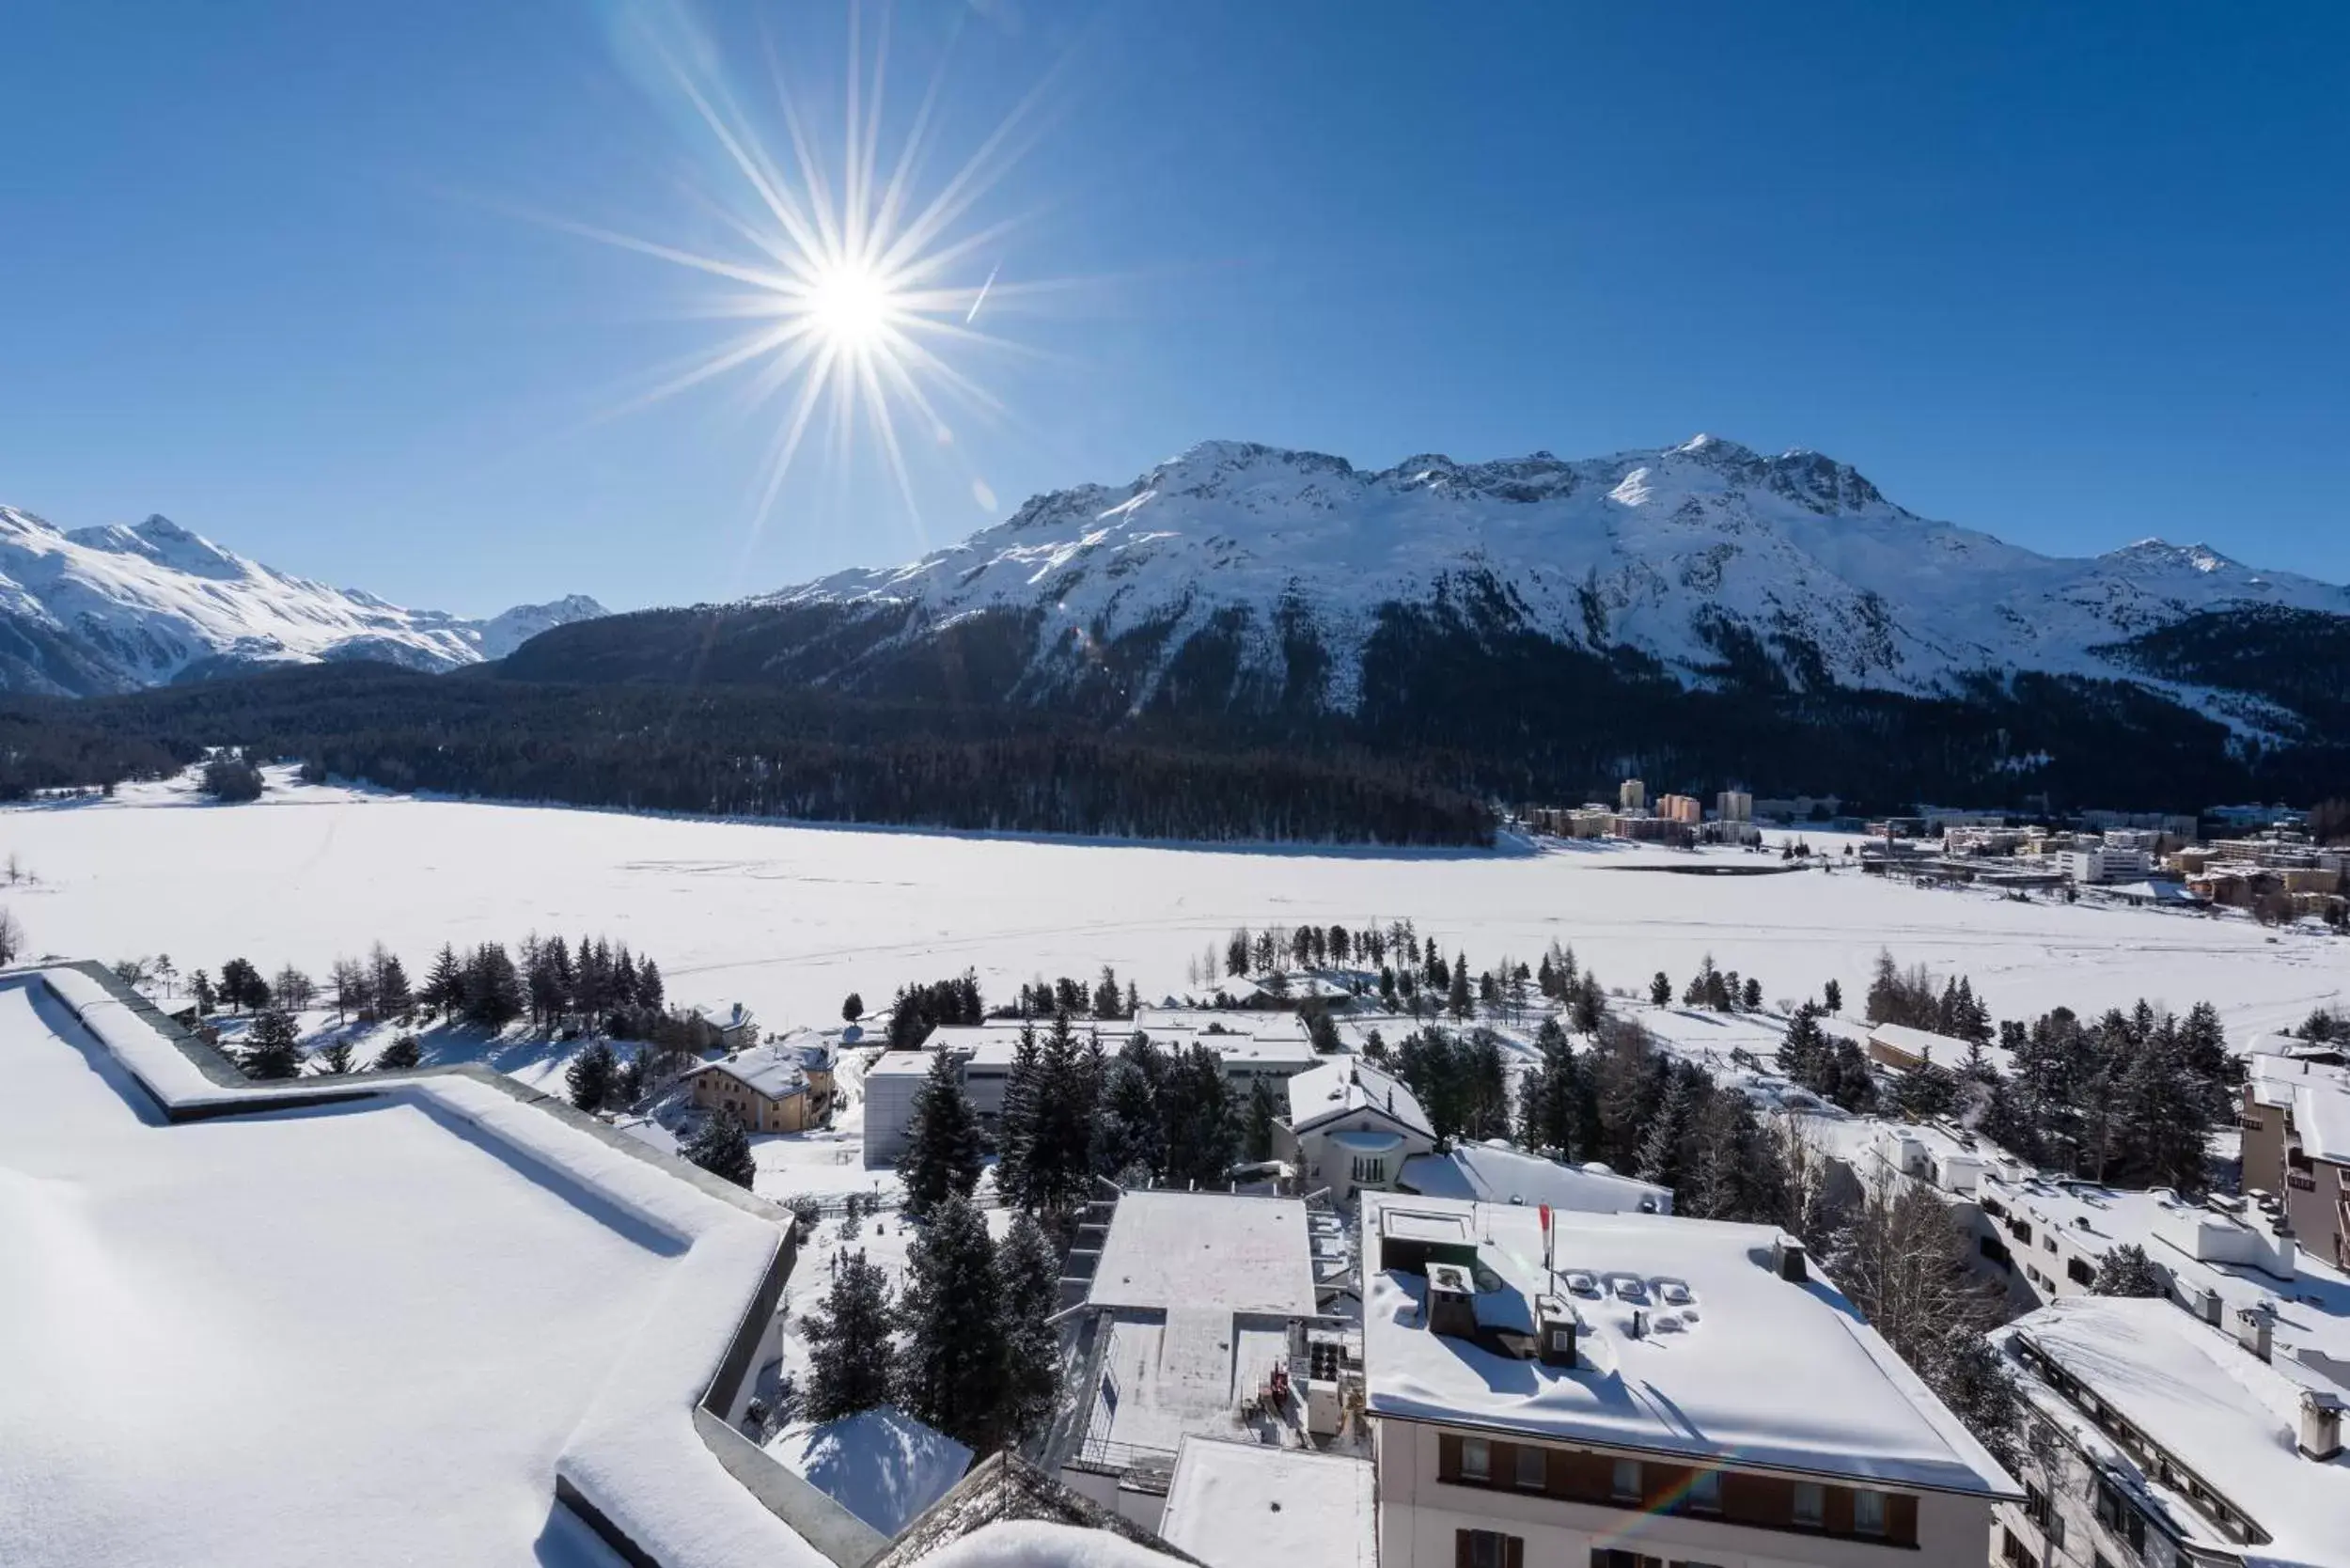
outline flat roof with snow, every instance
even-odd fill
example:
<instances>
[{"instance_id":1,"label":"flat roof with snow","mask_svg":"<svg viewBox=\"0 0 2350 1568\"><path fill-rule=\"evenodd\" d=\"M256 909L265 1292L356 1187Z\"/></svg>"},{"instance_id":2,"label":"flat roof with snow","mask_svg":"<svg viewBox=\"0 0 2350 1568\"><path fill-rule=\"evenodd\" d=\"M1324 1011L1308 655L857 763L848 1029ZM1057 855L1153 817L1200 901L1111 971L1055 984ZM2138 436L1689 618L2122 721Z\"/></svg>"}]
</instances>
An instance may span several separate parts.
<instances>
[{"instance_id":1,"label":"flat roof with snow","mask_svg":"<svg viewBox=\"0 0 2350 1568\"><path fill-rule=\"evenodd\" d=\"M1655 1215L1554 1213L1555 1276L1545 1269L1541 1217L1535 1209L1369 1193L1364 1200L1366 1240L1365 1369L1370 1414L1669 1453L1734 1458L1738 1463L1886 1484L1981 1494L2015 1495L2013 1482L1831 1284L1819 1277L1791 1283L1771 1267L1773 1228ZM1578 1365L1572 1370L1512 1357L1427 1327L1425 1279L1410 1269L1378 1269L1382 1216L1391 1207L1420 1215L1452 1213L1467 1222L1481 1270L1498 1278L1476 1298L1480 1323L1525 1322L1539 1294L1564 1300L1580 1323Z\"/></svg>"},{"instance_id":2,"label":"flat roof with snow","mask_svg":"<svg viewBox=\"0 0 2350 1568\"><path fill-rule=\"evenodd\" d=\"M1317 1311L1304 1203L1299 1200L1215 1193L1130 1191L1117 1204L1087 1299L1092 1307L1165 1310L1179 1308L1213 1309L1223 1315L1311 1316Z\"/></svg>"},{"instance_id":3,"label":"flat roof with snow","mask_svg":"<svg viewBox=\"0 0 2350 1568\"><path fill-rule=\"evenodd\" d=\"M1414 1193L1463 1200L1609 1213L1671 1213L1671 1189L1614 1173L1604 1166L1572 1167L1515 1150L1496 1139L1490 1143L1460 1142L1449 1152L1417 1155L1405 1161L1398 1178L1400 1185Z\"/></svg>"},{"instance_id":4,"label":"flat roof with snow","mask_svg":"<svg viewBox=\"0 0 2350 1568\"><path fill-rule=\"evenodd\" d=\"M556 1497L558 1475L657 1560L819 1565L819 1555L721 1468L696 1431L693 1415L777 1255L778 1228L490 1085L461 1074L332 1085L346 1099L172 1123L160 1108L252 1100L259 1090L212 1084L153 1022L87 973L62 969L0 975L0 1218L11 1257L0 1281L0 1559L16 1568L55 1564L611 1563L614 1555Z\"/></svg>"},{"instance_id":5,"label":"flat roof with snow","mask_svg":"<svg viewBox=\"0 0 2350 1568\"><path fill-rule=\"evenodd\" d=\"M1181 1447L1159 1530L1168 1543L1213 1568L1251 1568L1269 1563L1287 1568L1374 1568L1378 1561L1372 1466L1363 1458L1189 1436Z\"/></svg>"}]
</instances>

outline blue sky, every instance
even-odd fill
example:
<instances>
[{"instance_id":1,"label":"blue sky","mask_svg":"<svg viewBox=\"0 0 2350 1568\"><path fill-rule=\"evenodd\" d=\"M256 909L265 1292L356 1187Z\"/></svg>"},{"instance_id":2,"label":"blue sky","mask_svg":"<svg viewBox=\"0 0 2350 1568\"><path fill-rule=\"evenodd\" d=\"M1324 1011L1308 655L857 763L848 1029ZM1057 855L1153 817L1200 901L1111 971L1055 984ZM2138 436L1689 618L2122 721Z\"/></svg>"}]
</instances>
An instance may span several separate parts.
<instances>
[{"instance_id":1,"label":"blue sky","mask_svg":"<svg viewBox=\"0 0 2350 1568\"><path fill-rule=\"evenodd\" d=\"M749 409L747 374L614 416L660 374L737 330L705 312L719 281L540 222L542 215L696 250L750 255L713 213L748 199L643 40L697 38L765 140L780 145L775 73L836 157L849 39L846 5L713 0L682 20L657 0L409 0L399 7L16 0L0 23L8 86L0 145L0 497L70 527L162 512L286 570L461 611L582 589L618 607L731 596L950 541L1043 488L1130 477L1198 439L1230 436L1314 447L1381 466L1413 453L1585 455L1713 433L1844 457L1911 508L2049 550L2090 553L2154 534L2341 581L2350 576L2342 457L2350 405L2349 12L2338 7L1477 6L905 0L893 13L880 147L895 151L934 71L944 83L917 191L935 191L1025 99L1019 150L952 232L1004 231L947 269L947 282L1001 281L975 324L1017 346L955 345L949 362L1002 405L946 409L949 441L902 410L912 507L871 440L804 449L762 520L759 476L784 403Z\"/></svg>"}]
</instances>

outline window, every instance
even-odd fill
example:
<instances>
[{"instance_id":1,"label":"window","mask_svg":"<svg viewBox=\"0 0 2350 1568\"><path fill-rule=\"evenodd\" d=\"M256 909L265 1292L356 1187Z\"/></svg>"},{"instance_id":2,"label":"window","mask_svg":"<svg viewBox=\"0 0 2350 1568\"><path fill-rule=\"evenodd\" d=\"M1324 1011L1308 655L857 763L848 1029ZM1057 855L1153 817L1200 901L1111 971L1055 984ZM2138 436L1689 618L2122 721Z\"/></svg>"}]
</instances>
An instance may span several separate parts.
<instances>
[{"instance_id":1,"label":"window","mask_svg":"<svg viewBox=\"0 0 2350 1568\"><path fill-rule=\"evenodd\" d=\"M1823 1526L1825 1515L1825 1494L1823 1486L1818 1482L1797 1482L1793 1488L1792 1521L1798 1528L1818 1529Z\"/></svg>"},{"instance_id":2,"label":"window","mask_svg":"<svg viewBox=\"0 0 2350 1568\"><path fill-rule=\"evenodd\" d=\"M2050 1233L2043 1237L2042 1244L2044 1250L2050 1253L2055 1253L2059 1250L2054 1234Z\"/></svg>"},{"instance_id":3,"label":"window","mask_svg":"<svg viewBox=\"0 0 2350 1568\"><path fill-rule=\"evenodd\" d=\"M1887 1497L1883 1492L1859 1488L1854 1492L1854 1529L1856 1535L1882 1536L1887 1529Z\"/></svg>"},{"instance_id":4,"label":"window","mask_svg":"<svg viewBox=\"0 0 2350 1568\"><path fill-rule=\"evenodd\" d=\"M1638 1501L1642 1496L1641 1476L1641 1463L1637 1460L1621 1458L1614 1461L1612 1474L1611 1497L1617 1500Z\"/></svg>"},{"instance_id":5,"label":"window","mask_svg":"<svg viewBox=\"0 0 2350 1568\"><path fill-rule=\"evenodd\" d=\"M2092 1283L2094 1276L2092 1270L2085 1260L2076 1256L2067 1262L2067 1276L2075 1282L2085 1286Z\"/></svg>"},{"instance_id":6,"label":"window","mask_svg":"<svg viewBox=\"0 0 2350 1568\"><path fill-rule=\"evenodd\" d=\"M1352 1179L1357 1185L1383 1185L1386 1182L1385 1156L1357 1156L1352 1160Z\"/></svg>"},{"instance_id":7,"label":"window","mask_svg":"<svg viewBox=\"0 0 2350 1568\"><path fill-rule=\"evenodd\" d=\"M1465 1482L1485 1483L1491 1480L1491 1449L1487 1439L1476 1437L1464 1437L1461 1441L1460 1475Z\"/></svg>"},{"instance_id":8,"label":"window","mask_svg":"<svg viewBox=\"0 0 2350 1568\"><path fill-rule=\"evenodd\" d=\"M1529 1444L1521 1444L1515 1450L1515 1484L1519 1489L1541 1492L1547 1489L1547 1450Z\"/></svg>"},{"instance_id":9,"label":"window","mask_svg":"<svg viewBox=\"0 0 2350 1568\"><path fill-rule=\"evenodd\" d=\"M1665 1568L1662 1560L1623 1550L1593 1547L1590 1554L1590 1568ZM1704 1568L1704 1565L1692 1565L1674 1564L1672 1568Z\"/></svg>"},{"instance_id":10,"label":"window","mask_svg":"<svg viewBox=\"0 0 2350 1568\"><path fill-rule=\"evenodd\" d=\"M1456 1534L1456 1568L1523 1568L1524 1542L1522 1538L1487 1530L1458 1530Z\"/></svg>"},{"instance_id":11,"label":"window","mask_svg":"<svg viewBox=\"0 0 2350 1568\"><path fill-rule=\"evenodd\" d=\"M2038 1568L2037 1559L2012 1531L2008 1531L2003 1528L2001 1531L2002 1542L2001 1561L2009 1568Z\"/></svg>"},{"instance_id":12,"label":"window","mask_svg":"<svg viewBox=\"0 0 2350 1568\"><path fill-rule=\"evenodd\" d=\"M1701 1469L1693 1473L1687 1490L1685 1505L1690 1511L1702 1513L1718 1513L1721 1509L1722 1480L1720 1471Z\"/></svg>"}]
</instances>

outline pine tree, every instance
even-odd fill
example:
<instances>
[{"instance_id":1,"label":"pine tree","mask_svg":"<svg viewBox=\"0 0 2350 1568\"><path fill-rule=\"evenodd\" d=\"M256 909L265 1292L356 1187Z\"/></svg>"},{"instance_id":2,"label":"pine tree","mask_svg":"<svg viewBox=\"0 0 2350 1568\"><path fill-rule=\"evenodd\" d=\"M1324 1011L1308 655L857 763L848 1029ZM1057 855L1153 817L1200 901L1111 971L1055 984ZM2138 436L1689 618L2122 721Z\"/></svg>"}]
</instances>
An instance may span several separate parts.
<instances>
[{"instance_id":1,"label":"pine tree","mask_svg":"<svg viewBox=\"0 0 2350 1568\"><path fill-rule=\"evenodd\" d=\"M1167 1152L1165 1176L1172 1185L1223 1186L1236 1152L1239 1129L1230 1090L1219 1056L1203 1045L1196 1045L1171 1058L1160 1100Z\"/></svg>"},{"instance_id":2,"label":"pine tree","mask_svg":"<svg viewBox=\"0 0 2350 1568\"><path fill-rule=\"evenodd\" d=\"M983 1164L981 1137L977 1118L958 1078L954 1058L942 1050L933 1053L930 1073L916 1091L913 1105L908 1147L899 1165L908 1215L920 1218L952 1197L967 1197L975 1187Z\"/></svg>"},{"instance_id":3,"label":"pine tree","mask_svg":"<svg viewBox=\"0 0 2350 1568\"><path fill-rule=\"evenodd\" d=\"M998 1160L995 1171L995 1187L1009 1205L1032 1210L1039 1201L1031 1187L1031 1156L1035 1146L1042 1104L1045 1094L1042 1049L1033 1024L1023 1024L1007 1074L996 1134Z\"/></svg>"},{"instance_id":4,"label":"pine tree","mask_svg":"<svg viewBox=\"0 0 2350 1568\"><path fill-rule=\"evenodd\" d=\"M425 1009L441 1013L446 1018L452 1016L463 1000L463 974L452 946L445 943L428 974L418 998Z\"/></svg>"},{"instance_id":5,"label":"pine tree","mask_svg":"<svg viewBox=\"0 0 2350 1568\"><path fill-rule=\"evenodd\" d=\"M1825 1094L1828 1078L1826 1069L1830 1055L1827 1038L1820 1023L1821 1009L1807 1001L1797 1007L1777 1053L1778 1068L1793 1082L1814 1092Z\"/></svg>"},{"instance_id":6,"label":"pine tree","mask_svg":"<svg viewBox=\"0 0 2350 1568\"><path fill-rule=\"evenodd\" d=\"M299 1027L291 1013L276 1007L267 1007L257 1015L245 1038L241 1065L247 1077L258 1080L278 1080L294 1078L301 1072L304 1057L299 1042Z\"/></svg>"},{"instance_id":7,"label":"pine tree","mask_svg":"<svg viewBox=\"0 0 2350 1568\"><path fill-rule=\"evenodd\" d=\"M1640 1148L1637 1174L1641 1180L1677 1188L1683 1176L1684 1144L1692 1129L1698 1109L1698 1089L1690 1074L1672 1069L1662 1102L1649 1124Z\"/></svg>"},{"instance_id":8,"label":"pine tree","mask_svg":"<svg viewBox=\"0 0 2350 1568\"><path fill-rule=\"evenodd\" d=\"M592 1113L600 1110L613 1099L619 1073L619 1061L608 1042L599 1039L592 1042L575 1057L566 1071L566 1081L572 1102L576 1108Z\"/></svg>"},{"instance_id":9,"label":"pine tree","mask_svg":"<svg viewBox=\"0 0 2350 1568\"><path fill-rule=\"evenodd\" d=\"M1157 1096L1167 1069L1165 1055L1144 1034L1134 1035L1108 1065L1095 1168L1124 1183L1137 1176L1146 1181L1155 1179L1166 1168L1165 1117Z\"/></svg>"},{"instance_id":10,"label":"pine tree","mask_svg":"<svg viewBox=\"0 0 2350 1568\"><path fill-rule=\"evenodd\" d=\"M1447 981L1447 1008L1454 1019L1465 1021L1473 1011L1469 977L1465 954L1457 956Z\"/></svg>"},{"instance_id":11,"label":"pine tree","mask_svg":"<svg viewBox=\"0 0 2350 1568\"><path fill-rule=\"evenodd\" d=\"M1278 1109L1268 1083L1263 1076L1252 1078L1244 1114L1242 1143L1243 1157L1249 1162L1263 1162L1273 1159L1275 1125L1278 1118Z\"/></svg>"},{"instance_id":12,"label":"pine tree","mask_svg":"<svg viewBox=\"0 0 2350 1568\"><path fill-rule=\"evenodd\" d=\"M1026 1164L1025 1206L1051 1214L1066 1214L1081 1203L1093 1173L1096 1114L1104 1069L1094 1039L1078 1040L1067 1013L1059 1013L1041 1049L1041 1090L1036 1103Z\"/></svg>"},{"instance_id":13,"label":"pine tree","mask_svg":"<svg viewBox=\"0 0 2350 1568\"><path fill-rule=\"evenodd\" d=\"M320 1074L327 1075L342 1075L353 1071L353 1046L347 1038L337 1038L319 1049L314 1056Z\"/></svg>"},{"instance_id":14,"label":"pine tree","mask_svg":"<svg viewBox=\"0 0 2350 1568\"><path fill-rule=\"evenodd\" d=\"M415 1034L400 1033L379 1053L375 1065L378 1070L388 1071L414 1069L420 1064L422 1056L420 1042Z\"/></svg>"},{"instance_id":15,"label":"pine tree","mask_svg":"<svg viewBox=\"0 0 2350 1568\"><path fill-rule=\"evenodd\" d=\"M2140 1245L2126 1242L2110 1249L2103 1258L2090 1287L2092 1294L2109 1296L2158 1298L2168 1294L2168 1281Z\"/></svg>"},{"instance_id":16,"label":"pine tree","mask_svg":"<svg viewBox=\"0 0 2350 1568\"><path fill-rule=\"evenodd\" d=\"M753 1187L757 1168L745 1128L731 1113L723 1109L711 1116L680 1151L684 1157L708 1172L745 1188Z\"/></svg>"},{"instance_id":17,"label":"pine tree","mask_svg":"<svg viewBox=\"0 0 2350 1568\"><path fill-rule=\"evenodd\" d=\"M1822 996L1823 1005L1826 1013L1841 1014L1843 999L1840 981L1832 978L1824 982Z\"/></svg>"},{"instance_id":18,"label":"pine tree","mask_svg":"<svg viewBox=\"0 0 2350 1568\"><path fill-rule=\"evenodd\" d=\"M1003 1284L983 1216L966 1197L957 1192L941 1198L929 1211L913 1242L898 1316L903 1338L898 1353L896 1383L899 1403L914 1416L979 1453L995 1450L1007 1427L1007 1315Z\"/></svg>"},{"instance_id":19,"label":"pine tree","mask_svg":"<svg viewBox=\"0 0 2350 1568\"><path fill-rule=\"evenodd\" d=\"M995 1257L1004 1295L1006 1355L1004 1419L1007 1439L1018 1441L1041 1430L1050 1419L1059 1388L1060 1352L1058 1334L1051 1321L1059 1306L1061 1262L1043 1230L1029 1214L1016 1214Z\"/></svg>"},{"instance_id":20,"label":"pine tree","mask_svg":"<svg viewBox=\"0 0 2350 1568\"><path fill-rule=\"evenodd\" d=\"M809 1345L810 1363L803 1414L811 1421L829 1421L888 1403L890 1397L892 1310L886 1272L861 1250L839 1257L822 1300L803 1318L801 1329Z\"/></svg>"},{"instance_id":21,"label":"pine tree","mask_svg":"<svg viewBox=\"0 0 2350 1568\"><path fill-rule=\"evenodd\" d=\"M215 1010L217 1000L211 981L205 971L200 968L194 973L191 983L191 994L199 1016L210 1016Z\"/></svg>"},{"instance_id":22,"label":"pine tree","mask_svg":"<svg viewBox=\"0 0 2350 1568\"><path fill-rule=\"evenodd\" d=\"M636 979L637 1006L657 1013L664 1007L664 982L658 967L649 956L638 964Z\"/></svg>"},{"instance_id":23,"label":"pine tree","mask_svg":"<svg viewBox=\"0 0 2350 1568\"><path fill-rule=\"evenodd\" d=\"M369 984L378 1019L406 1018L414 1011L415 1005L408 976L400 960L378 944L371 951L369 962Z\"/></svg>"},{"instance_id":24,"label":"pine tree","mask_svg":"<svg viewBox=\"0 0 2350 1568\"><path fill-rule=\"evenodd\" d=\"M648 1048L639 1044L620 1066L615 1077L610 1102L624 1109L634 1107L645 1095L650 1064Z\"/></svg>"},{"instance_id":25,"label":"pine tree","mask_svg":"<svg viewBox=\"0 0 2350 1568\"><path fill-rule=\"evenodd\" d=\"M1660 969L1653 977L1650 988L1650 998L1653 1005L1661 1008L1670 1006L1672 999L1672 987L1668 976Z\"/></svg>"},{"instance_id":26,"label":"pine tree","mask_svg":"<svg viewBox=\"0 0 2350 1568\"><path fill-rule=\"evenodd\" d=\"M860 993L852 990L847 996L842 1005L841 1015L845 1023L854 1025L863 1016L865 1005Z\"/></svg>"}]
</instances>

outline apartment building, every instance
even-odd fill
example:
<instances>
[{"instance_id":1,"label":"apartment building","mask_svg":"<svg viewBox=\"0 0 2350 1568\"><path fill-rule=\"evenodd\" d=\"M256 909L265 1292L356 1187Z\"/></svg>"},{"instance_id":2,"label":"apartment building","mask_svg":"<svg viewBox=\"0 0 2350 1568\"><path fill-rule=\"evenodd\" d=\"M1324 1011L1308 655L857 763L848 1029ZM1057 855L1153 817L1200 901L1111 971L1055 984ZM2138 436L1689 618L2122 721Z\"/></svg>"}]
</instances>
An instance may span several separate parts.
<instances>
[{"instance_id":1,"label":"apartment building","mask_svg":"<svg viewBox=\"0 0 2350 1568\"><path fill-rule=\"evenodd\" d=\"M703 1110L727 1110L752 1132L791 1133L827 1124L834 1103L833 1054L829 1043L812 1033L745 1049L728 1058L696 1068L689 1075L692 1102Z\"/></svg>"},{"instance_id":2,"label":"apartment building","mask_svg":"<svg viewBox=\"0 0 2350 1568\"><path fill-rule=\"evenodd\" d=\"M1380 1560L1385 1568L1762 1568L1797 1562L1826 1568L1981 1565L1991 1538L1994 1503L2024 1494L1825 1279L1810 1271L1800 1245L1764 1227L1635 1215L1584 1214L1370 1193L1363 1199L1364 1379L1377 1469Z\"/></svg>"},{"instance_id":3,"label":"apartment building","mask_svg":"<svg viewBox=\"0 0 2350 1568\"><path fill-rule=\"evenodd\" d=\"M2321 1048L2286 1054L2258 1053L2250 1056L2238 1119L2242 1140L2242 1184L2273 1197L2299 1244L2340 1267L2350 1268L2350 1072L2338 1050Z\"/></svg>"},{"instance_id":4,"label":"apartment building","mask_svg":"<svg viewBox=\"0 0 2350 1568\"><path fill-rule=\"evenodd\" d=\"M2082 1296L2055 1303L1994 1334L2025 1392L2030 1429L2020 1448L2024 1499L2001 1503L1994 1560L2012 1568L2318 1568L2350 1560L2350 1464L2342 1456L2342 1416L2350 1389L2348 1285L2337 1277L2299 1291L2281 1309L2267 1304L2240 1310L2230 1326L2215 1325L2170 1300Z\"/></svg>"}]
</instances>

